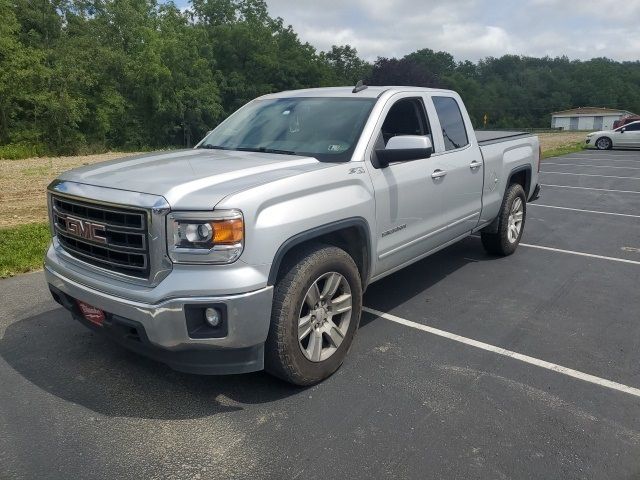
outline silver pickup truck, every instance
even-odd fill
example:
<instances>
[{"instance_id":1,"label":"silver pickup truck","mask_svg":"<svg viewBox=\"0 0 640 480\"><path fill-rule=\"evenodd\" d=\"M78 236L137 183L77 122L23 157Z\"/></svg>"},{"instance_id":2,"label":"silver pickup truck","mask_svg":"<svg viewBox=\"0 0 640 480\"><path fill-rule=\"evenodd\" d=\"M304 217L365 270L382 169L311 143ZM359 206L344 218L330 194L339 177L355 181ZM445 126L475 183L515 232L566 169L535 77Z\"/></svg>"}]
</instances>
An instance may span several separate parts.
<instances>
[{"instance_id":1,"label":"silver pickup truck","mask_svg":"<svg viewBox=\"0 0 640 480\"><path fill-rule=\"evenodd\" d=\"M407 87L374 87L303 89L263 96L245 105L205 137L194 149L154 153L87 166L63 174L49 186L48 197L53 240L45 258L45 274L53 297L78 320L135 351L165 363L176 370L204 374L237 373L264 370L298 385L310 385L330 376L342 363L357 332L366 286L478 231L484 246L493 255L513 254L523 234L527 202L538 197L539 143L535 136L513 132L475 132L462 101L454 91Z\"/></svg>"}]
</instances>

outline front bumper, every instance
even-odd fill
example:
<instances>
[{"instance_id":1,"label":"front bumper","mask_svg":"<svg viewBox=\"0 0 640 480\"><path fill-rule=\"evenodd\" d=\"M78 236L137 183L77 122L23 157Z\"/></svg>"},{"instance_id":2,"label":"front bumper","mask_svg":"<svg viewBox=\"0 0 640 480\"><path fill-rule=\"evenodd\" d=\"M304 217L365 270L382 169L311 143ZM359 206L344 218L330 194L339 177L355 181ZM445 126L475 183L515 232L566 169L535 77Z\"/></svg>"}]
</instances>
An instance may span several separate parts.
<instances>
[{"instance_id":1,"label":"front bumper","mask_svg":"<svg viewBox=\"0 0 640 480\"><path fill-rule=\"evenodd\" d=\"M177 370L193 373L206 374L240 373L261 370L263 366L263 350L270 322L273 287L269 286L245 293L209 296L171 296L153 303L123 298L100 290L95 285L91 287L84 284L76 276L66 274L63 264L49 261L55 253L50 251L44 270L45 276L55 300L69 310L74 317L92 328L103 332L129 349L163 362ZM211 305L224 306L226 334L213 338L190 338L185 313L185 306ZM105 311L106 317L104 327L97 327L84 320L77 306L76 299Z\"/></svg>"}]
</instances>

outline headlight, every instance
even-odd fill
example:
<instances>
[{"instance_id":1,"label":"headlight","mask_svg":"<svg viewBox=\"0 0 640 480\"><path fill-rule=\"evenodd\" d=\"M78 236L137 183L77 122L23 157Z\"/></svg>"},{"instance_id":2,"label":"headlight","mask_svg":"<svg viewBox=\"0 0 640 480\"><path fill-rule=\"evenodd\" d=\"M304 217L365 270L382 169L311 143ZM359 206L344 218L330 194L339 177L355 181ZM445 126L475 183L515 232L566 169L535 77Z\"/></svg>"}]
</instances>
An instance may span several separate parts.
<instances>
[{"instance_id":1,"label":"headlight","mask_svg":"<svg viewBox=\"0 0 640 480\"><path fill-rule=\"evenodd\" d=\"M193 212L172 212L167 217L167 242L169 256L174 263L206 263L219 264L230 263L236 260L242 252L244 243L244 225L242 213L237 210L227 210L223 211Z\"/></svg>"}]
</instances>

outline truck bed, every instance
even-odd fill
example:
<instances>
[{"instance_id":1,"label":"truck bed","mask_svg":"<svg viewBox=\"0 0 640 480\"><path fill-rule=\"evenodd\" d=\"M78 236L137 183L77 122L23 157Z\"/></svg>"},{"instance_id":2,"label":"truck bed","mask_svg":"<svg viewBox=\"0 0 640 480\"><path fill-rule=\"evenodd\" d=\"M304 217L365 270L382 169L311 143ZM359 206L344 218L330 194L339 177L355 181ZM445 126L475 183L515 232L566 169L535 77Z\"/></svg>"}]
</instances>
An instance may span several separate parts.
<instances>
[{"instance_id":1,"label":"truck bed","mask_svg":"<svg viewBox=\"0 0 640 480\"><path fill-rule=\"evenodd\" d=\"M480 146L487 145L495 143L499 143L515 139L515 138L531 136L533 134L527 132L507 131L476 130L476 137Z\"/></svg>"}]
</instances>

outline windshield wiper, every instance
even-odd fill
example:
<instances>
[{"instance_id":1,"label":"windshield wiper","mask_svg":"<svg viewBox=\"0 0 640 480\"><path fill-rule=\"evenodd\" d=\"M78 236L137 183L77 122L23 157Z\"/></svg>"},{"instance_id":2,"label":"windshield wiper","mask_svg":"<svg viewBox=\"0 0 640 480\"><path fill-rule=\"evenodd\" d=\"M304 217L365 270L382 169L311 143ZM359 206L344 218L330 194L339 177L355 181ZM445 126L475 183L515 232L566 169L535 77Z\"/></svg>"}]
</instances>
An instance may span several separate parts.
<instances>
[{"instance_id":1,"label":"windshield wiper","mask_svg":"<svg viewBox=\"0 0 640 480\"><path fill-rule=\"evenodd\" d=\"M253 152L268 153L278 154L293 155L297 155L297 153L293 151L285 150L275 149L264 147L239 147L234 150L243 151Z\"/></svg>"},{"instance_id":2,"label":"windshield wiper","mask_svg":"<svg viewBox=\"0 0 640 480\"><path fill-rule=\"evenodd\" d=\"M297 155L297 153L293 151L285 150L275 149L264 147L239 147L235 148L229 147L225 147L217 145L206 144L202 144L197 148L237 151L257 152L264 153L282 154L289 155Z\"/></svg>"},{"instance_id":3,"label":"windshield wiper","mask_svg":"<svg viewBox=\"0 0 640 480\"><path fill-rule=\"evenodd\" d=\"M205 144L203 144L198 147L199 148L206 149L210 149L229 150L233 150L229 148L217 145Z\"/></svg>"}]
</instances>

